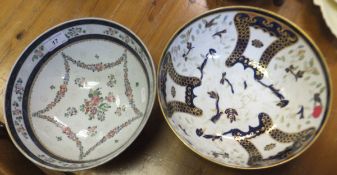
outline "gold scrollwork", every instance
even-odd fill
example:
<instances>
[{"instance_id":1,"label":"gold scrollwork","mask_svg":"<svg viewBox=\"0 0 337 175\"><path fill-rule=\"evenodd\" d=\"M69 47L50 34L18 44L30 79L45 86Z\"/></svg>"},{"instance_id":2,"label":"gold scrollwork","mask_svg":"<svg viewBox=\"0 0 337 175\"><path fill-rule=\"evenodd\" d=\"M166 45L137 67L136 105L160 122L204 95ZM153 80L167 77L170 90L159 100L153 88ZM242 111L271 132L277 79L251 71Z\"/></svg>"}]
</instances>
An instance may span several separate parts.
<instances>
[{"instance_id":1,"label":"gold scrollwork","mask_svg":"<svg viewBox=\"0 0 337 175\"><path fill-rule=\"evenodd\" d=\"M196 107L193 102L195 96L193 92L194 88L201 85L201 81L199 78L195 77L189 77L178 74L175 70L173 65L171 56L170 52L168 52L165 57L166 62L167 63L163 64L163 68L161 72L162 78L160 83L161 90L165 98L166 84L166 78L167 74L169 75L174 82L182 86L186 86L185 95L185 102L175 101L173 101L167 102L167 108L170 116L175 112L182 112L191 114L194 116L201 116L203 112L201 109Z\"/></svg>"},{"instance_id":2,"label":"gold scrollwork","mask_svg":"<svg viewBox=\"0 0 337 175\"><path fill-rule=\"evenodd\" d=\"M233 51L226 61L226 66L230 67L239 62L245 65L245 68L249 67L253 69L255 73L254 77L259 80L263 78L265 70L272 59L278 52L287 47L297 42L298 38L295 33L289 30L284 28L280 25L274 22L269 22L266 18L259 16L255 16L250 14L242 13L237 13L234 18L234 23L237 31L238 37L235 49ZM253 27L261 29L266 32L273 36L278 38L266 48L261 57L258 64L260 69L256 69L256 67L251 67L250 65L242 63L243 54L249 42L250 35L250 31L249 27Z\"/></svg>"}]
</instances>

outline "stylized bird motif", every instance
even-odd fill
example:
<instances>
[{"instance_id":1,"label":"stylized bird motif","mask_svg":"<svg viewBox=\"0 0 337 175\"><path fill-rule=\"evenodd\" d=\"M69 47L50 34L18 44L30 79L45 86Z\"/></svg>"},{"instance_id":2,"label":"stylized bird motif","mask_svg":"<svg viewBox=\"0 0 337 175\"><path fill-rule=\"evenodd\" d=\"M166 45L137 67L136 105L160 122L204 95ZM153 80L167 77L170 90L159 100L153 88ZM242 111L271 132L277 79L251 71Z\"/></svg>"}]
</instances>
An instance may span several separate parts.
<instances>
[{"instance_id":1,"label":"stylized bird motif","mask_svg":"<svg viewBox=\"0 0 337 175\"><path fill-rule=\"evenodd\" d=\"M185 60L186 62L187 60L187 56L194 47L193 47L191 42L187 42L186 48L188 49L186 53L183 53L182 57L183 56Z\"/></svg>"},{"instance_id":2,"label":"stylized bird motif","mask_svg":"<svg viewBox=\"0 0 337 175\"><path fill-rule=\"evenodd\" d=\"M209 21L208 21L204 19L202 19L202 21L205 25L205 28L208 28L212 26L218 24L214 21L220 17L220 15L219 15L215 17Z\"/></svg>"},{"instance_id":3,"label":"stylized bird motif","mask_svg":"<svg viewBox=\"0 0 337 175\"><path fill-rule=\"evenodd\" d=\"M214 123L216 123L220 118L223 113L222 110L220 113L219 104L219 96L217 92L211 91L212 92L208 92L208 93L210 97L211 98L216 99L216 114L213 116L212 116L210 120Z\"/></svg>"},{"instance_id":4,"label":"stylized bird motif","mask_svg":"<svg viewBox=\"0 0 337 175\"><path fill-rule=\"evenodd\" d=\"M225 29L220 31L219 31L213 34L212 36L214 37L219 36L219 38L222 38L222 34L224 34L228 31Z\"/></svg>"}]
</instances>

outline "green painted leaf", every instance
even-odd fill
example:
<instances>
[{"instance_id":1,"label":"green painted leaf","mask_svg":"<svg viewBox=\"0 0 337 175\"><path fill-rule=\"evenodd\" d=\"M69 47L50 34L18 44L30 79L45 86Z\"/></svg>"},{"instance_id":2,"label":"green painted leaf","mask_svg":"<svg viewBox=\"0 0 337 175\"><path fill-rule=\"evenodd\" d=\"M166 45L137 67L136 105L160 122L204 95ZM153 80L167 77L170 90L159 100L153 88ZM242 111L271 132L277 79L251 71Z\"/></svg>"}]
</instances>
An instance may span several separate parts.
<instances>
[{"instance_id":1,"label":"green painted leaf","mask_svg":"<svg viewBox=\"0 0 337 175\"><path fill-rule=\"evenodd\" d=\"M183 34L179 36L182 40L183 39L186 37L186 34Z\"/></svg>"},{"instance_id":2,"label":"green painted leaf","mask_svg":"<svg viewBox=\"0 0 337 175\"><path fill-rule=\"evenodd\" d=\"M83 113L84 109L84 105L82 105L84 104L80 105L80 111L82 111Z\"/></svg>"},{"instance_id":3,"label":"green painted leaf","mask_svg":"<svg viewBox=\"0 0 337 175\"><path fill-rule=\"evenodd\" d=\"M326 88L325 87L321 87L320 91L319 92L319 93L323 93L324 92Z\"/></svg>"},{"instance_id":4,"label":"green painted leaf","mask_svg":"<svg viewBox=\"0 0 337 175\"><path fill-rule=\"evenodd\" d=\"M313 67L314 63L314 61L312 57L311 60L309 62L310 67Z\"/></svg>"},{"instance_id":5,"label":"green painted leaf","mask_svg":"<svg viewBox=\"0 0 337 175\"><path fill-rule=\"evenodd\" d=\"M33 61L37 60L38 58L38 56L37 55L33 55L32 60Z\"/></svg>"},{"instance_id":6,"label":"green painted leaf","mask_svg":"<svg viewBox=\"0 0 337 175\"><path fill-rule=\"evenodd\" d=\"M312 72L312 74L317 75L319 75L319 73L317 69L318 68L314 68Z\"/></svg>"}]
</instances>

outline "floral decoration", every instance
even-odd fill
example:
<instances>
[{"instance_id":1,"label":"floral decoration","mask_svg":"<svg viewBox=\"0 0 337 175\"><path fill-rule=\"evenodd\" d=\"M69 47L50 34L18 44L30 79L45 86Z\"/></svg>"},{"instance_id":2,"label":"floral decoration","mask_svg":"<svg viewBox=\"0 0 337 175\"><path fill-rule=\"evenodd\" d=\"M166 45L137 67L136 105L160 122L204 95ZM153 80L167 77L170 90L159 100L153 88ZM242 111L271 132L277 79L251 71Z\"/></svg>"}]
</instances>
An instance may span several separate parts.
<instances>
[{"instance_id":1,"label":"floral decoration","mask_svg":"<svg viewBox=\"0 0 337 175\"><path fill-rule=\"evenodd\" d=\"M80 106L80 110L89 116L89 120L93 120L96 116L98 120L103 121L105 120L105 113L111 106L107 103L105 101L109 102L104 98L102 96L101 90L100 88L94 89L96 90L90 89L90 90L88 95L89 99L85 99L83 104Z\"/></svg>"},{"instance_id":2,"label":"floral decoration","mask_svg":"<svg viewBox=\"0 0 337 175\"><path fill-rule=\"evenodd\" d=\"M74 107L68 107L65 114L63 115L68 118L69 117L73 116L77 114L77 109Z\"/></svg>"}]
</instances>

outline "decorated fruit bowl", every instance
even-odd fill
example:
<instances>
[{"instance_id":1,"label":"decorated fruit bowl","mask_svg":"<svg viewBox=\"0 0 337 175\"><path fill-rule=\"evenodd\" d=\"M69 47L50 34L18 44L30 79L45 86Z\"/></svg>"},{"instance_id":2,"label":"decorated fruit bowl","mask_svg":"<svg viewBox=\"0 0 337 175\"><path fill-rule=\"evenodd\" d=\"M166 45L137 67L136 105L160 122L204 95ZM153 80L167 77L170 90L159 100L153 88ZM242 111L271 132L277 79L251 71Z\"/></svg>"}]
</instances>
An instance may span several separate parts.
<instances>
[{"instance_id":1,"label":"decorated fruit bowl","mask_svg":"<svg viewBox=\"0 0 337 175\"><path fill-rule=\"evenodd\" d=\"M14 66L10 75L5 96L5 109L7 129L14 143L25 156L38 165L51 169L65 171L72 171L90 168L106 162L119 154L131 144L142 130L151 112L155 97L156 83L154 67L151 56L144 45L136 35L126 28L117 23L100 19L89 18L70 21L54 27L40 36L27 47Z\"/></svg>"},{"instance_id":2,"label":"decorated fruit bowl","mask_svg":"<svg viewBox=\"0 0 337 175\"><path fill-rule=\"evenodd\" d=\"M309 147L318 136L327 120L328 113L330 106L330 82L327 68L321 53L307 35L292 23L277 15L264 10L247 7L227 7L213 10L193 19L174 34L163 53L159 67L158 83L159 101L167 123L182 142L197 154L211 161L225 166L243 169L256 169L269 167L284 163L297 156Z\"/></svg>"}]
</instances>

